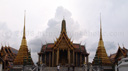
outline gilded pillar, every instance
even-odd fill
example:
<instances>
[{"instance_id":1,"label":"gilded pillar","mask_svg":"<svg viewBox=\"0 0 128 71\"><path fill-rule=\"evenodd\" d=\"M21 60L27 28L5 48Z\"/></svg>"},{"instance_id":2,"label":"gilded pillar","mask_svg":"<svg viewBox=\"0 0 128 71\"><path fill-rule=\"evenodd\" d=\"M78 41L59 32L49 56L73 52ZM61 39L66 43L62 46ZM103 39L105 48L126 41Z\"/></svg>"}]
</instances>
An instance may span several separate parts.
<instances>
[{"instance_id":1,"label":"gilded pillar","mask_svg":"<svg viewBox=\"0 0 128 71\"><path fill-rule=\"evenodd\" d=\"M40 58L41 64L43 63L42 58L42 54Z\"/></svg>"},{"instance_id":2,"label":"gilded pillar","mask_svg":"<svg viewBox=\"0 0 128 71\"><path fill-rule=\"evenodd\" d=\"M75 65L75 60L74 49L73 52L73 65Z\"/></svg>"},{"instance_id":3,"label":"gilded pillar","mask_svg":"<svg viewBox=\"0 0 128 71\"><path fill-rule=\"evenodd\" d=\"M56 65L58 65L58 49L56 53L57 54L56 61Z\"/></svg>"},{"instance_id":4,"label":"gilded pillar","mask_svg":"<svg viewBox=\"0 0 128 71\"><path fill-rule=\"evenodd\" d=\"M49 68L51 65L51 51L49 54Z\"/></svg>"},{"instance_id":5,"label":"gilded pillar","mask_svg":"<svg viewBox=\"0 0 128 71\"><path fill-rule=\"evenodd\" d=\"M84 57L84 63L86 63L85 60L85 54Z\"/></svg>"},{"instance_id":6,"label":"gilded pillar","mask_svg":"<svg viewBox=\"0 0 128 71\"><path fill-rule=\"evenodd\" d=\"M77 54L76 52L76 67L78 65Z\"/></svg>"},{"instance_id":7,"label":"gilded pillar","mask_svg":"<svg viewBox=\"0 0 128 71\"><path fill-rule=\"evenodd\" d=\"M40 54L38 57L39 61L38 59L40 65Z\"/></svg>"},{"instance_id":8,"label":"gilded pillar","mask_svg":"<svg viewBox=\"0 0 128 71\"><path fill-rule=\"evenodd\" d=\"M80 54L80 65L82 65L82 54Z\"/></svg>"},{"instance_id":9,"label":"gilded pillar","mask_svg":"<svg viewBox=\"0 0 128 71\"><path fill-rule=\"evenodd\" d=\"M68 63L70 66L70 50L68 48Z\"/></svg>"},{"instance_id":10,"label":"gilded pillar","mask_svg":"<svg viewBox=\"0 0 128 71\"><path fill-rule=\"evenodd\" d=\"M46 63L46 52L45 54L45 65Z\"/></svg>"},{"instance_id":11,"label":"gilded pillar","mask_svg":"<svg viewBox=\"0 0 128 71\"><path fill-rule=\"evenodd\" d=\"M59 63L59 49L57 49L57 62L56 60L57 64L56 62L57 66Z\"/></svg>"},{"instance_id":12,"label":"gilded pillar","mask_svg":"<svg viewBox=\"0 0 128 71\"><path fill-rule=\"evenodd\" d=\"M52 68L54 65L54 51L53 49L52 56Z\"/></svg>"},{"instance_id":13,"label":"gilded pillar","mask_svg":"<svg viewBox=\"0 0 128 71\"><path fill-rule=\"evenodd\" d=\"M59 63L59 48L58 50L58 65Z\"/></svg>"},{"instance_id":14,"label":"gilded pillar","mask_svg":"<svg viewBox=\"0 0 128 71\"><path fill-rule=\"evenodd\" d=\"M86 58L86 63L88 66L88 55Z\"/></svg>"}]
</instances>

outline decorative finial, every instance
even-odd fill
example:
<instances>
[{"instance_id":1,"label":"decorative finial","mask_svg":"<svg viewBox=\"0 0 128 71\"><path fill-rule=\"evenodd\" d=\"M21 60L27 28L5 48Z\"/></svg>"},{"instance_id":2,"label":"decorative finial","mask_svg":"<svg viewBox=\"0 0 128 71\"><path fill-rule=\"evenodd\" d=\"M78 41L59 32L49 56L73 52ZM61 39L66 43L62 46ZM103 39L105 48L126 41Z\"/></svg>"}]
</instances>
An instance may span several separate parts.
<instances>
[{"instance_id":1,"label":"decorative finial","mask_svg":"<svg viewBox=\"0 0 128 71\"><path fill-rule=\"evenodd\" d=\"M24 10L24 25L26 22L26 10Z\"/></svg>"},{"instance_id":2,"label":"decorative finial","mask_svg":"<svg viewBox=\"0 0 128 71\"><path fill-rule=\"evenodd\" d=\"M25 30L26 18L26 10L24 10L24 25L23 34L23 38L25 38Z\"/></svg>"},{"instance_id":3,"label":"decorative finial","mask_svg":"<svg viewBox=\"0 0 128 71\"><path fill-rule=\"evenodd\" d=\"M1 42L1 47L3 47L3 44Z\"/></svg>"},{"instance_id":4,"label":"decorative finial","mask_svg":"<svg viewBox=\"0 0 128 71\"><path fill-rule=\"evenodd\" d=\"M85 45L86 48L86 41L84 45Z\"/></svg>"},{"instance_id":5,"label":"decorative finial","mask_svg":"<svg viewBox=\"0 0 128 71\"><path fill-rule=\"evenodd\" d=\"M72 41L74 41L74 38L72 38Z\"/></svg>"},{"instance_id":6,"label":"decorative finial","mask_svg":"<svg viewBox=\"0 0 128 71\"><path fill-rule=\"evenodd\" d=\"M102 27L101 16L101 12L100 14L100 40L102 40Z\"/></svg>"},{"instance_id":7,"label":"decorative finial","mask_svg":"<svg viewBox=\"0 0 128 71\"><path fill-rule=\"evenodd\" d=\"M80 46L82 42L83 41L80 41Z\"/></svg>"},{"instance_id":8,"label":"decorative finial","mask_svg":"<svg viewBox=\"0 0 128 71\"><path fill-rule=\"evenodd\" d=\"M84 45L85 47L85 51L86 49L86 41ZM86 50L86 52L87 52L87 51Z\"/></svg>"},{"instance_id":9,"label":"decorative finial","mask_svg":"<svg viewBox=\"0 0 128 71\"><path fill-rule=\"evenodd\" d=\"M25 31L26 18L26 10L24 10L24 24L23 31L23 35L21 45L26 45L27 46L26 36Z\"/></svg>"},{"instance_id":10,"label":"decorative finial","mask_svg":"<svg viewBox=\"0 0 128 71\"><path fill-rule=\"evenodd\" d=\"M118 47L120 47L119 43L118 42Z\"/></svg>"},{"instance_id":11,"label":"decorative finial","mask_svg":"<svg viewBox=\"0 0 128 71\"><path fill-rule=\"evenodd\" d=\"M41 46L43 46L43 43L41 39Z\"/></svg>"},{"instance_id":12,"label":"decorative finial","mask_svg":"<svg viewBox=\"0 0 128 71\"><path fill-rule=\"evenodd\" d=\"M52 40L55 42L55 39Z\"/></svg>"},{"instance_id":13,"label":"decorative finial","mask_svg":"<svg viewBox=\"0 0 128 71\"><path fill-rule=\"evenodd\" d=\"M71 40L72 39L72 35L69 39Z\"/></svg>"},{"instance_id":14,"label":"decorative finial","mask_svg":"<svg viewBox=\"0 0 128 71\"><path fill-rule=\"evenodd\" d=\"M11 47L9 45L9 41L8 43L8 47Z\"/></svg>"},{"instance_id":15,"label":"decorative finial","mask_svg":"<svg viewBox=\"0 0 128 71\"><path fill-rule=\"evenodd\" d=\"M122 44L123 46L124 48L124 44Z\"/></svg>"},{"instance_id":16,"label":"decorative finial","mask_svg":"<svg viewBox=\"0 0 128 71\"><path fill-rule=\"evenodd\" d=\"M8 47L6 45L6 41L5 43L5 47Z\"/></svg>"}]
</instances>

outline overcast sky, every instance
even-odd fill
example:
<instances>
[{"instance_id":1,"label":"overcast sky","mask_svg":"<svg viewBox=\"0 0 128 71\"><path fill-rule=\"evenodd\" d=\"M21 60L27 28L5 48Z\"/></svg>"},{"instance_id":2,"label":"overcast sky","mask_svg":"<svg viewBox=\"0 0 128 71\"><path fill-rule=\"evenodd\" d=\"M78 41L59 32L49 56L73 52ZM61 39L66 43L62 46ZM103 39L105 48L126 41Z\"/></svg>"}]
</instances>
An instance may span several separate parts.
<instances>
[{"instance_id":1,"label":"overcast sky","mask_svg":"<svg viewBox=\"0 0 128 71\"><path fill-rule=\"evenodd\" d=\"M118 48L118 42L122 48L123 47L123 43L126 48L128 48L128 30L128 19L128 1L126 0L0 0L0 41L1 45L5 46L5 44L17 49L21 48L20 47L24 22L24 10L26 10L26 28L28 48L32 50L32 57L35 63L36 61L37 63L37 54L40 50L41 46L41 44L51 43L52 42L53 43L55 39L59 36L60 32L61 24L63 17L66 21L66 23L67 31L68 35L74 43L80 43L84 45L86 44L86 48L90 55L89 57L90 63L94 57L98 44L99 39L100 23L100 12L101 14L102 22L103 34L103 38L106 50L108 55L109 55L116 52Z\"/></svg>"}]
</instances>

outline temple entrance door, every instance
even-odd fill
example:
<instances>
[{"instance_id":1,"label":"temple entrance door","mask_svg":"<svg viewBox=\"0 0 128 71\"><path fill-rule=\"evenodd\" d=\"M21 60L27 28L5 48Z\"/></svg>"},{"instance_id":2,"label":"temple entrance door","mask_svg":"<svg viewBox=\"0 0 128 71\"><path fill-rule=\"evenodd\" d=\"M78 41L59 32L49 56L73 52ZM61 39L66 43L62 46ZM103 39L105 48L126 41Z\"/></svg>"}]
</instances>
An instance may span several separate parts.
<instances>
[{"instance_id":1,"label":"temple entrance door","mask_svg":"<svg viewBox=\"0 0 128 71\"><path fill-rule=\"evenodd\" d=\"M59 63L63 66L64 66L68 63L67 52L66 50L60 50L59 59Z\"/></svg>"}]
</instances>

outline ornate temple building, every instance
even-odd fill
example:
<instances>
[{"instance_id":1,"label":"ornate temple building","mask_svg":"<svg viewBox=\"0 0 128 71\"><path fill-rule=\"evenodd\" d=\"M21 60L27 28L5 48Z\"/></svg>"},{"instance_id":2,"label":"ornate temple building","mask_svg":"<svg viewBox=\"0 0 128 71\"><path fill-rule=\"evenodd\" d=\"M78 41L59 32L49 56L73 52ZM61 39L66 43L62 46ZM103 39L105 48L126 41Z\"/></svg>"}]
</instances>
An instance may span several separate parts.
<instances>
[{"instance_id":1,"label":"ornate temple building","mask_svg":"<svg viewBox=\"0 0 128 71\"><path fill-rule=\"evenodd\" d=\"M103 71L111 71L112 69L112 63L109 58L106 52L103 40L102 36L102 32L101 21L101 17L100 20L100 37L98 47L94 58L92 64L94 66L100 65L103 67L101 68L105 70Z\"/></svg>"},{"instance_id":2,"label":"ornate temple building","mask_svg":"<svg viewBox=\"0 0 128 71\"><path fill-rule=\"evenodd\" d=\"M29 64L30 65L34 65L33 61L31 57L30 53L28 49L27 42L25 34L25 15L24 18L24 25L23 32L23 36L20 48L16 57L14 61L14 65L16 66L21 65L21 66L25 64L28 65ZM28 62L30 63L27 63Z\"/></svg>"},{"instance_id":3,"label":"ornate temple building","mask_svg":"<svg viewBox=\"0 0 128 71\"><path fill-rule=\"evenodd\" d=\"M88 59L89 53L87 53L86 47L83 45L77 44L72 42L70 38L69 40L66 29L66 21L64 20L62 20L62 24L61 31L59 38L57 38L57 40L53 43L48 43L42 46L41 51L38 53L39 59L38 63L41 64L45 64L45 65L50 67L54 67L58 65L66 66L70 65L70 66L72 65L80 67L81 66L85 63L88 63ZM86 60L85 58L86 56Z\"/></svg>"},{"instance_id":4,"label":"ornate temple building","mask_svg":"<svg viewBox=\"0 0 128 71\"><path fill-rule=\"evenodd\" d=\"M123 47L122 49L119 45L117 52L113 54L110 55L110 60L111 60L115 67L115 71L118 71L118 64L120 60L127 57L128 56L127 52L128 54L128 49L126 49L123 45Z\"/></svg>"},{"instance_id":5,"label":"ornate temple building","mask_svg":"<svg viewBox=\"0 0 128 71\"><path fill-rule=\"evenodd\" d=\"M0 52L0 57L3 63L3 69L6 70L10 70L11 67L12 69L14 59L16 58L18 52L19 51L9 46L2 46Z\"/></svg>"},{"instance_id":6,"label":"ornate temple building","mask_svg":"<svg viewBox=\"0 0 128 71\"><path fill-rule=\"evenodd\" d=\"M114 63L117 64L119 60L120 61L122 58L126 58L127 56L128 49L124 48L126 47L121 48L120 45L115 56L114 61L115 59Z\"/></svg>"}]
</instances>

